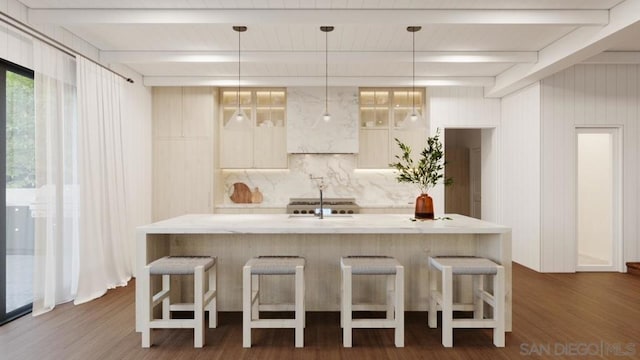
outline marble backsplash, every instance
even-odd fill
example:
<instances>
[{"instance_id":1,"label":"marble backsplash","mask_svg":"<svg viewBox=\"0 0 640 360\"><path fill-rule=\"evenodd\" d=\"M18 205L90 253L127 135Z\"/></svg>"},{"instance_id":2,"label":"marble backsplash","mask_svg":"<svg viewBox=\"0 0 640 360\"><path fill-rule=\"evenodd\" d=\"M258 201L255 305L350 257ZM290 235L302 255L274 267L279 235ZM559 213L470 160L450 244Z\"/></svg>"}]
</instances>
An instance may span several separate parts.
<instances>
[{"instance_id":1,"label":"marble backsplash","mask_svg":"<svg viewBox=\"0 0 640 360\"><path fill-rule=\"evenodd\" d=\"M229 206L234 204L229 197L235 182L242 182L248 185L252 190L257 186L263 194L263 202L258 206L265 207L285 207L288 203L290 198L299 197L318 197L319 193L315 183L309 179L310 174L316 177L321 175L328 186L324 193L324 197L347 198L355 198L357 203L362 207L411 207L419 193L418 187L411 184L399 184L395 179L395 172L389 169L371 170L356 169L356 154L289 154L289 170L223 170L222 175L226 192L221 201L217 201L218 205Z\"/></svg>"},{"instance_id":2,"label":"marble backsplash","mask_svg":"<svg viewBox=\"0 0 640 360\"><path fill-rule=\"evenodd\" d=\"M321 119L325 105L325 89L321 87L288 87L287 92L287 153L357 153L359 148L358 141L358 89L354 87L330 87L328 94L328 105L331 119L328 123Z\"/></svg>"}]
</instances>

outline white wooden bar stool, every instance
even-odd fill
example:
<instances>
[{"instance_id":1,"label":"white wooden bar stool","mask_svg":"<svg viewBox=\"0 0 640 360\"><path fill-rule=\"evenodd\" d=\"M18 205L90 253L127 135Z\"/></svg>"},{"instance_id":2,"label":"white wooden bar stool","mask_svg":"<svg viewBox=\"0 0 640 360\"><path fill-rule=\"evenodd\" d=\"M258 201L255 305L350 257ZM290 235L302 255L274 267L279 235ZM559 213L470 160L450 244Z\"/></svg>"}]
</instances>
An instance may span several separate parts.
<instances>
[{"instance_id":1,"label":"white wooden bar stool","mask_svg":"<svg viewBox=\"0 0 640 360\"><path fill-rule=\"evenodd\" d=\"M295 328L295 347L300 348L304 346L305 311L304 304L304 275L305 259L301 257L287 256L263 256L250 259L243 268L243 347L251 348L251 328ZM260 303L260 277L271 275L293 275L295 288L294 303L280 304L266 304ZM260 319L259 311L295 311L294 319Z\"/></svg>"},{"instance_id":2,"label":"white wooden bar stool","mask_svg":"<svg viewBox=\"0 0 640 360\"><path fill-rule=\"evenodd\" d=\"M203 256L167 256L156 260L144 267L139 285L143 288L144 299L143 310L142 347L146 348L152 346L152 329L159 328L194 328L194 347L199 348L203 347L205 341L204 326L204 312L209 310L209 328L217 328L217 283L216 258ZM194 303L170 304L170 290L171 275L193 275L194 281ZM151 297L151 275L162 275L162 290ZM193 319L171 319L171 311L194 311ZM154 307L161 304L162 308L162 319L154 319Z\"/></svg>"},{"instance_id":3,"label":"white wooden bar stool","mask_svg":"<svg viewBox=\"0 0 640 360\"><path fill-rule=\"evenodd\" d=\"M453 347L453 328L493 328L493 340L495 347L505 347L505 278L504 267L495 263L489 259L472 257L429 257L430 275L430 291L428 317L428 324L430 328L437 328L437 310L442 310L442 344L446 347ZM473 304L453 304L453 275L473 275ZM473 310L475 316L471 319L453 319L453 312L462 310ZM493 294L489 293L484 286L484 279L485 275L493 276ZM493 307L493 318L485 319L484 314L484 302ZM438 290L438 282L436 270L441 272L442 291Z\"/></svg>"},{"instance_id":4,"label":"white wooden bar stool","mask_svg":"<svg viewBox=\"0 0 640 360\"><path fill-rule=\"evenodd\" d=\"M382 256L349 256L341 258L342 281L341 292L342 296L341 307L341 325L343 329L343 347L352 347L352 328L395 328L395 347L404 347L404 268L395 258ZM352 293L352 283L353 275L382 275L387 276L387 291L385 304L353 304ZM386 319L353 319L353 311L386 311Z\"/></svg>"}]
</instances>

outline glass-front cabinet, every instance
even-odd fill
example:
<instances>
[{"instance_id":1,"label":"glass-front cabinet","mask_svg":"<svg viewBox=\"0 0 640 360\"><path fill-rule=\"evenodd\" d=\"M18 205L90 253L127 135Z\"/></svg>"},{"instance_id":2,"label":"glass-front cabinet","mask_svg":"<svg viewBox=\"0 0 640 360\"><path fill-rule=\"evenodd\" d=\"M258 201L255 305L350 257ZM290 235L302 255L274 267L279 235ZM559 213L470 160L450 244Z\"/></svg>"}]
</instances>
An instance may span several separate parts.
<instances>
[{"instance_id":1,"label":"glass-front cabinet","mask_svg":"<svg viewBox=\"0 0 640 360\"><path fill-rule=\"evenodd\" d=\"M413 156L417 157L418 153L424 146L427 135L427 114L425 102L426 89L422 88L413 89L409 88L361 88L359 92L360 122L360 135L358 161L358 168L388 168L388 163L395 161L395 155L399 153L399 149L394 139L397 138L413 148ZM412 112L414 108L421 116L415 121L407 118Z\"/></svg>"},{"instance_id":2,"label":"glass-front cabinet","mask_svg":"<svg viewBox=\"0 0 640 360\"><path fill-rule=\"evenodd\" d=\"M259 89L241 89L238 97L238 89L220 89L221 104L220 119L220 168L287 168L286 137L286 90L282 88L261 88ZM235 115L238 110L238 100L241 109L248 118L238 122Z\"/></svg>"},{"instance_id":3,"label":"glass-front cabinet","mask_svg":"<svg viewBox=\"0 0 640 360\"><path fill-rule=\"evenodd\" d=\"M390 92L387 90L368 90L366 91L360 91L360 117L361 127L368 128L388 128L390 114L389 105Z\"/></svg>"}]
</instances>

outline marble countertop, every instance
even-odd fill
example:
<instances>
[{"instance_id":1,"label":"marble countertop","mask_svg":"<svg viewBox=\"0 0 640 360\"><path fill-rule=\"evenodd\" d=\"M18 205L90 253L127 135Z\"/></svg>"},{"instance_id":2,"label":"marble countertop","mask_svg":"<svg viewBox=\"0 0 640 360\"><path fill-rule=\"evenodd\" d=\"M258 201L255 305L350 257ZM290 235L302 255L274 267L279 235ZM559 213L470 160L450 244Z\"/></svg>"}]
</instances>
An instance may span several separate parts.
<instances>
[{"instance_id":1,"label":"marble countertop","mask_svg":"<svg viewBox=\"0 0 640 360\"><path fill-rule=\"evenodd\" d=\"M284 214L189 214L138 227L139 232L151 234L423 234L492 234L508 232L511 228L457 214L442 215L452 219L448 220L411 221L411 215L403 214L358 214L347 216L335 215L327 216L323 219L311 216L300 216Z\"/></svg>"}]
</instances>

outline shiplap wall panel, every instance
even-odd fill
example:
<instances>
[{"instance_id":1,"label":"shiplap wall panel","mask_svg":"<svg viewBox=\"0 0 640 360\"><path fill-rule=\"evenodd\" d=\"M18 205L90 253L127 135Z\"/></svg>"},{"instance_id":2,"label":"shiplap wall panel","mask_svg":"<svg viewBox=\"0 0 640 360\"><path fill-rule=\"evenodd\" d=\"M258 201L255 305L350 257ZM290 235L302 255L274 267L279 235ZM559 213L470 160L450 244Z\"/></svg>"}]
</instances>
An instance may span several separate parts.
<instances>
[{"instance_id":1,"label":"shiplap wall panel","mask_svg":"<svg viewBox=\"0 0 640 360\"><path fill-rule=\"evenodd\" d=\"M638 65L577 65L543 80L541 88L542 123L541 146L542 154L541 211L541 270L547 272L570 272L575 270L576 236L575 176L576 158L575 143L576 139L575 128L582 126L608 126L621 128L623 153L622 188L622 234L624 243L623 261L637 261L640 257L638 224L640 220L639 202L640 196L638 189L640 185L639 171L640 167L639 153L640 130L638 125L640 100L638 90L640 79Z\"/></svg>"},{"instance_id":2,"label":"shiplap wall panel","mask_svg":"<svg viewBox=\"0 0 640 360\"><path fill-rule=\"evenodd\" d=\"M540 83L536 83L502 99L501 142L501 157L502 161L501 172L501 223L512 228L512 238L513 260L534 270L540 271L540 152Z\"/></svg>"},{"instance_id":3,"label":"shiplap wall panel","mask_svg":"<svg viewBox=\"0 0 640 360\"><path fill-rule=\"evenodd\" d=\"M452 128L459 127L473 128L497 126L500 122L500 99L490 98L484 98L483 88L479 87L433 87L429 89L431 128L440 127L448 127Z\"/></svg>"}]
</instances>

